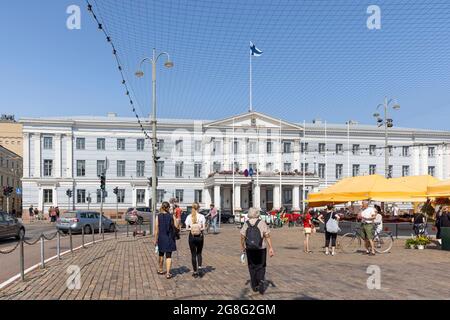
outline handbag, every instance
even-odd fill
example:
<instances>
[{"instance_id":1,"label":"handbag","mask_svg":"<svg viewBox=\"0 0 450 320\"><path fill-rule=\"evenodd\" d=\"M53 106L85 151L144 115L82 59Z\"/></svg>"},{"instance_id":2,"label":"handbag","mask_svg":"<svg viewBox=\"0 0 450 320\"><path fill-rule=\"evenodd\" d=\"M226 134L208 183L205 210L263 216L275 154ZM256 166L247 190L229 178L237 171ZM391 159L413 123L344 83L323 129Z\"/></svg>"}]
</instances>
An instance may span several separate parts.
<instances>
[{"instance_id":1,"label":"handbag","mask_svg":"<svg viewBox=\"0 0 450 320\"><path fill-rule=\"evenodd\" d=\"M332 214L326 224L326 231L330 233L337 234L341 229L340 230L338 220L333 218L333 216Z\"/></svg>"}]
</instances>

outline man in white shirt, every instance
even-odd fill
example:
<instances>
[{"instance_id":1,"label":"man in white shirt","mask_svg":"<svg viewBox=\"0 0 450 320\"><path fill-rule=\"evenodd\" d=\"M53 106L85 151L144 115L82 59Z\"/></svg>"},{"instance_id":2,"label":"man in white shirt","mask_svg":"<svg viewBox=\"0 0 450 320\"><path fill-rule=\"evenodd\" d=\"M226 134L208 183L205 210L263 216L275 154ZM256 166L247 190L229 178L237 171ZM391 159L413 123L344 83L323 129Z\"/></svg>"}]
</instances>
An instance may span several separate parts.
<instances>
[{"instance_id":1,"label":"man in white shirt","mask_svg":"<svg viewBox=\"0 0 450 320\"><path fill-rule=\"evenodd\" d=\"M396 218L399 214L399 209L397 205L395 204L394 203L393 209L393 213Z\"/></svg>"},{"instance_id":2,"label":"man in white shirt","mask_svg":"<svg viewBox=\"0 0 450 320\"><path fill-rule=\"evenodd\" d=\"M365 241L365 245L367 254L371 255L375 255L374 240L373 242L374 232L374 221L376 217L376 211L373 207L369 207L369 201L363 201L362 206L362 211L360 214L362 222L361 229L362 235Z\"/></svg>"}]
</instances>

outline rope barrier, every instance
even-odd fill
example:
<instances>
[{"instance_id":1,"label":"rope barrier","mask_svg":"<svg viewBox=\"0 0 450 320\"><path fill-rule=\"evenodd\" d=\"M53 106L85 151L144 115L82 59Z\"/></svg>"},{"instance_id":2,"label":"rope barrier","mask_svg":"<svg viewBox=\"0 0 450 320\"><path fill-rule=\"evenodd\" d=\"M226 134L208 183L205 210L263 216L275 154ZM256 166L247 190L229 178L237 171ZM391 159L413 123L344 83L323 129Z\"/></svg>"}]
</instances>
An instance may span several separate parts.
<instances>
[{"instance_id":1,"label":"rope barrier","mask_svg":"<svg viewBox=\"0 0 450 320\"><path fill-rule=\"evenodd\" d=\"M20 241L18 241L14 247L12 249L5 251L0 250L0 254L4 254L5 255L11 253L15 251L15 249L17 249L20 244Z\"/></svg>"}]
</instances>

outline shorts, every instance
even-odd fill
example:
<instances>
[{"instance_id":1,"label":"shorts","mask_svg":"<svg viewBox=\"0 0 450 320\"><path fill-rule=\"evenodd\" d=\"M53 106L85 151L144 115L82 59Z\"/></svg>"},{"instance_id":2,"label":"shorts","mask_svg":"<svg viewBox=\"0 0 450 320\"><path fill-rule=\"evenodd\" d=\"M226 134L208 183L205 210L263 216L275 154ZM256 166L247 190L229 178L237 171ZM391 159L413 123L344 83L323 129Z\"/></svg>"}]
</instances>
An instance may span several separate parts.
<instances>
[{"instance_id":1,"label":"shorts","mask_svg":"<svg viewBox=\"0 0 450 320\"><path fill-rule=\"evenodd\" d=\"M363 239L368 240L372 240L374 236L374 225L371 223L363 223L362 226L361 231L361 235Z\"/></svg>"},{"instance_id":2,"label":"shorts","mask_svg":"<svg viewBox=\"0 0 450 320\"><path fill-rule=\"evenodd\" d=\"M164 257L165 254L166 259L170 259L172 255L172 252L159 252L159 257Z\"/></svg>"},{"instance_id":3,"label":"shorts","mask_svg":"<svg viewBox=\"0 0 450 320\"><path fill-rule=\"evenodd\" d=\"M305 227L304 229L304 233L305 235L313 233L312 232L312 228L310 227Z\"/></svg>"}]
</instances>

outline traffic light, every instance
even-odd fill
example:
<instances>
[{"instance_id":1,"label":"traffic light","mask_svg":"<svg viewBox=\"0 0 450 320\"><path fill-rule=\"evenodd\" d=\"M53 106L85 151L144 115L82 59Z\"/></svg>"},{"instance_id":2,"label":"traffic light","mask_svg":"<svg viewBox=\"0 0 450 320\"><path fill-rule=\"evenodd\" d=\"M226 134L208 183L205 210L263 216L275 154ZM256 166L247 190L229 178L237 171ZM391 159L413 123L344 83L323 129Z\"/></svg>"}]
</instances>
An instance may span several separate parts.
<instances>
[{"instance_id":1,"label":"traffic light","mask_svg":"<svg viewBox=\"0 0 450 320\"><path fill-rule=\"evenodd\" d=\"M117 195L119 190L118 187L115 187L113 190L114 194L116 194Z\"/></svg>"},{"instance_id":2,"label":"traffic light","mask_svg":"<svg viewBox=\"0 0 450 320\"><path fill-rule=\"evenodd\" d=\"M72 190L71 189L67 189L66 191L66 195L70 198L72 197Z\"/></svg>"},{"instance_id":3,"label":"traffic light","mask_svg":"<svg viewBox=\"0 0 450 320\"><path fill-rule=\"evenodd\" d=\"M100 188L103 190L105 190L106 186L106 178L105 174L102 174L100 177Z\"/></svg>"}]
</instances>

